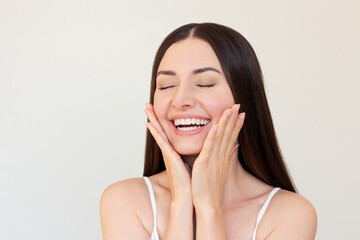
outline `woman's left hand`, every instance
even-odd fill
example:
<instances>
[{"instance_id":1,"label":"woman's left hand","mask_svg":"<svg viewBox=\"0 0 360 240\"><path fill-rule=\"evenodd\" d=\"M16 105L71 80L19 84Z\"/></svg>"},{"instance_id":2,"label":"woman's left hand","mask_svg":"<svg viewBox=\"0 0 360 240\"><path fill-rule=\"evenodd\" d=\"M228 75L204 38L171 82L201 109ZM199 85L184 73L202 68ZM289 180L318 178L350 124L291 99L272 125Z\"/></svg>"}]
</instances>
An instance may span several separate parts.
<instances>
[{"instance_id":1,"label":"woman's left hand","mask_svg":"<svg viewBox=\"0 0 360 240\"><path fill-rule=\"evenodd\" d=\"M227 177L230 160L238 147L239 146L236 142L239 133L244 123L245 113L238 114L240 105L236 104L230 109L225 110L219 120L218 123L213 125L208 134L198 158L195 160L192 171L191 183L193 202L195 209L200 206L220 207L221 203L223 190Z\"/></svg>"}]
</instances>

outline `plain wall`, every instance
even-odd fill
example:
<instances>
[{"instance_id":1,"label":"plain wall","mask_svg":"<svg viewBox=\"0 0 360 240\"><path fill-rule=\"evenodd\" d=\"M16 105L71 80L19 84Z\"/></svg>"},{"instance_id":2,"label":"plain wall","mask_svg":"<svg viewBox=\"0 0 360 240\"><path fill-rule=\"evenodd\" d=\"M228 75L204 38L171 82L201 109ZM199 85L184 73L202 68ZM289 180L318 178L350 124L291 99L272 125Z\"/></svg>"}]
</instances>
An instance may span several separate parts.
<instances>
[{"instance_id":1,"label":"plain wall","mask_svg":"<svg viewBox=\"0 0 360 240\"><path fill-rule=\"evenodd\" d=\"M282 152L300 193L312 202L318 212L318 231L316 239L327 240L352 239L360 234L358 224L360 193L359 103L360 5L356 0L330 1L326 0L312 1L262 0L256 1L154 1L68 0L62 1L26 0L10 1L0 0L0 239L8 240L33 239L102 239L99 215L99 200L104 189L112 183L126 178L142 176L145 135L144 103L148 101L151 67L156 50L163 38L174 29L189 22L216 22L233 28L245 36L255 49L263 70L268 99Z\"/></svg>"}]
</instances>

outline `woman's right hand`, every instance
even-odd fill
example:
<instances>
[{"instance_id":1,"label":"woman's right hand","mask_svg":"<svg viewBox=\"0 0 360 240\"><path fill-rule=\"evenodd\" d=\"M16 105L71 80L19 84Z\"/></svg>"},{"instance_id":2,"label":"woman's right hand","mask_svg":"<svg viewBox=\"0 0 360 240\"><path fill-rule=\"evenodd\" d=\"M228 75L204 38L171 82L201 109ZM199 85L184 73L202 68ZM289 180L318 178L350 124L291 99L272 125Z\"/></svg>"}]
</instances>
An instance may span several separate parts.
<instances>
[{"instance_id":1,"label":"woman's right hand","mask_svg":"<svg viewBox=\"0 0 360 240\"><path fill-rule=\"evenodd\" d=\"M149 120L146 124L147 127L156 141L162 152L163 157L165 164L170 185L171 193L173 201L186 199L191 201L191 184L190 169L188 165L182 161L180 156L174 149L169 141L160 124L154 112L154 109L151 103L146 103L145 112Z\"/></svg>"}]
</instances>

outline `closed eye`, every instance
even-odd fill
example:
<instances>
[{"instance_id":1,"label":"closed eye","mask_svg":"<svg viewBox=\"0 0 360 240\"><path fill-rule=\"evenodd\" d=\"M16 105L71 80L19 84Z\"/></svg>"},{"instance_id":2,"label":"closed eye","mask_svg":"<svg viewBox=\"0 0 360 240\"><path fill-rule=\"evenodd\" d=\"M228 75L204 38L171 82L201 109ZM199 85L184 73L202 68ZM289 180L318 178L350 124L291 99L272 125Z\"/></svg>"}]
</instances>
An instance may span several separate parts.
<instances>
[{"instance_id":1,"label":"closed eye","mask_svg":"<svg viewBox=\"0 0 360 240\"><path fill-rule=\"evenodd\" d=\"M159 90L163 90L174 87L172 84L171 86L161 87L159 87Z\"/></svg>"},{"instance_id":2,"label":"closed eye","mask_svg":"<svg viewBox=\"0 0 360 240\"><path fill-rule=\"evenodd\" d=\"M199 87L212 87L216 84L208 84L206 85L196 85Z\"/></svg>"}]
</instances>

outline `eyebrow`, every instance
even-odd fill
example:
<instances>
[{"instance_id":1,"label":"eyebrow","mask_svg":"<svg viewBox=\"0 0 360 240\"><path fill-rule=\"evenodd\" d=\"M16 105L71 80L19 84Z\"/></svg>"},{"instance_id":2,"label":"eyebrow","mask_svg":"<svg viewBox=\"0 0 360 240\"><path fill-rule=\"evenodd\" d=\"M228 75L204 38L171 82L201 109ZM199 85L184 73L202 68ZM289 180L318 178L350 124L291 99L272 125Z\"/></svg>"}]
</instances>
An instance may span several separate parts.
<instances>
[{"instance_id":1,"label":"eyebrow","mask_svg":"<svg viewBox=\"0 0 360 240\"><path fill-rule=\"evenodd\" d=\"M220 71L212 67L203 67L205 68L201 68L193 70L193 74L199 74L207 71L211 71L219 73L221 73ZM174 71L164 70L166 71L159 71L157 74L158 77L160 74L167 75L176 75Z\"/></svg>"}]
</instances>

